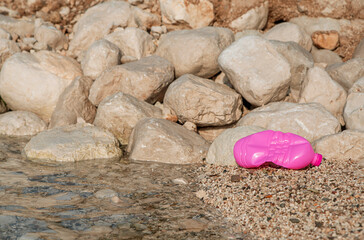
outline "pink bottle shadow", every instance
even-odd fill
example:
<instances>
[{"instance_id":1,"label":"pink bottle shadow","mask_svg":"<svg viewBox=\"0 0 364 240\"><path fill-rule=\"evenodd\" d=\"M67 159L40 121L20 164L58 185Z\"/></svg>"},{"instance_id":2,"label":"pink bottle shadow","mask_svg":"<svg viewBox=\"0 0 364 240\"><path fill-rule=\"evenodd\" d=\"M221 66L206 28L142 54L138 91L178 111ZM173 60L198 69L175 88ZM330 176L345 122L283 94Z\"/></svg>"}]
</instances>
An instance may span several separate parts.
<instances>
[{"instance_id":1,"label":"pink bottle shadow","mask_svg":"<svg viewBox=\"0 0 364 240\"><path fill-rule=\"evenodd\" d=\"M314 153L314 151L309 141L298 135L291 133L284 133L279 131L268 130L256 133L243 138L237 141L234 146L234 156L238 165L245 168L256 168L266 163L272 163L279 166L291 169L301 169L306 167L310 164L314 166L320 166L322 159L322 155Z\"/></svg>"}]
</instances>

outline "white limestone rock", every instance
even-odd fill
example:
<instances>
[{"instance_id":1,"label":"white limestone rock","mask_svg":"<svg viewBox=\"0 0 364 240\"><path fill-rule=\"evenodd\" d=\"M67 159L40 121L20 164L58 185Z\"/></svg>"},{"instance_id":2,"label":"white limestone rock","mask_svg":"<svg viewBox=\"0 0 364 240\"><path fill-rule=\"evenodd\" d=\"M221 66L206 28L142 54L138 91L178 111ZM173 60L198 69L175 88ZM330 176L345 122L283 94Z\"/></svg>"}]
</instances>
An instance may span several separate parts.
<instances>
[{"instance_id":1,"label":"white limestone rock","mask_svg":"<svg viewBox=\"0 0 364 240\"><path fill-rule=\"evenodd\" d=\"M201 163L206 156L209 146L209 144L200 136L196 133L187 129L182 126L167 120L151 118L144 118L138 122L133 131L130 138L127 151L129 152L129 158L133 160L151 161L175 164L184 164Z\"/></svg>"},{"instance_id":2,"label":"white limestone rock","mask_svg":"<svg viewBox=\"0 0 364 240\"><path fill-rule=\"evenodd\" d=\"M235 90L239 92L248 102L256 106L260 106L270 102L282 100L287 94L290 82L291 75L290 71L291 67L287 60L279 53L269 41L258 36L246 36L236 41L223 51L220 55L218 59L219 66L229 79Z\"/></svg>"},{"instance_id":3,"label":"white limestone rock","mask_svg":"<svg viewBox=\"0 0 364 240\"><path fill-rule=\"evenodd\" d=\"M36 114L48 123L60 96L63 91L72 81L76 77L82 75L82 71L79 65L75 60L50 51L42 51L32 54L24 52L15 54L8 58L3 65L0 75L0 94L11 110L22 110L32 112Z\"/></svg>"},{"instance_id":4,"label":"white limestone rock","mask_svg":"<svg viewBox=\"0 0 364 240\"><path fill-rule=\"evenodd\" d=\"M235 126L257 126L276 131L289 132L302 136L311 142L321 137L339 132L341 128L340 122L327 110L320 104L316 103L301 104L297 103L281 102L275 102L255 109L243 117L239 121Z\"/></svg>"},{"instance_id":5,"label":"white limestone rock","mask_svg":"<svg viewBox=\"0 0 364 240\"><path fill-rule=\"evenodd\" d=\"M178 117L179 121L184 122L188 121L194 123L198 126L221 126L230 124L239 120L241 116L242 100L241 96L232 89L224 85L218 84L213 81L195 76L190 74L186 74L174 81L168 88L164 98L164 106L171 108L175 112Z\"/></svg>"},{"instance_id":6,"label":"white limestone rock","mask_svg":"<svg viewBox=\"0 0 364 240\"><path fill-rule=\"evenodd\" d=\"M316 64L317 63L323 63L327 64L327 66L337 63L341 63L343 62L341 57L336 53L330 50L324 49L318 49L314 47L313 47L311 51L311 53Z\"/></svg>"},{"instance_id":7,"label":"white limestone rock","mask_svg":"<svg viewBox=\"0 0 364 240\"><path fill-rule=\"evenodd\" d=\"M364 58L364 37L356 47L353 54L352 58Z\"/></svg>"},{"instance_id":8,"label":"white limestone rock","mask_svg":"<svg viewBox=\"0 0 364 240\"><path fill-rule=\"evenodd\" d=\"M33 35L35 27L34 21L26 20L19 20L0 14L0 28L1 28L10 33L14 33L22 38L26 36Z\"/></svg>"},{"instance_id":9,"label":"white limestone rock","mask_svg":"<svg viewBox=\"0 0 364 240\"><path fill-rule=\"evenodd\" d=\"M127 145L129 140L130 135L133 129L139 120L147 117L162 118L162 111L161 109L136 98L128 94L120 92L107 97L99 104L96 116L94 121L94 125L100 127L109 131L117 138L122 145Z\"/></svg>"},{"instance_id":10,"label":"white limestone rock","mask_svg":"<svg viewBox=\"0 0 364 240\"><path fill-rule=\"evenodd\" d=\"M68 41L66 36L59 30L52 25L50 24L43 24L38 27L35 28L34 37L38 42L40 44L42 44L48 46L53 49L58 50L64 49L67 43L68 45Z\"/></svg>"},{"instance_id":11,"label":"white limestone rock","mask_svg":"<svg viewBox=\"0 0 364 240\"><path fill-rule=\"evenodd\" d=\"M20 48L18 46L15 42L11 40L5 39L0 38L0 71L1 69L3 64L6 60L7 59L14 54L20 52Z\"/></svg>"},{"instance_id":12,"label":"white limestone rock","mask_svg":"<svg viewBox=\"0 0 364 240\"><path fill-rule=\"evenodd\" d=\"M117 159L121 157L122 153L117 140L112 134L97 127L87 124L77 124L68 126L60 127L45 131L42 132L32 138L24 148L24 152L27 159L34 160L48 161L71 162L75 162L83 160L106 159Z\"/></svg>"},{"instance_id":13,"label":"white limestone rock","mask_svg":"<svg viewBox=\"0 0 364 240\"><path fill-rule=\"evenodd\" d=\"M220 71L218 64L217 59L221 52L234 41L234 36L232 31L226 28L210 27L203 28L192 30L182 30L170 32L162 36L159 43L159 47L157 49L156 54L167 59L174 65L176 79L184 74L192 74L201 77L207 78L211 77Z\"/></svg>"},{"instance_id":14,"label":"white limestone rock","mask_svg":"<svg viewBox=\"0 0 364 240\"><path fill-rule=\"evenodd\" d=\"M346 103L344 110L344 117L346 124L346 128L349 129L355 129L359 130L364 131L364 76L354 83L354 84L350 89L348 93L348 95Z\"/></svg>"},{"instance_id":15,"label":"white limestone rock","mask_svg":"<svg viewBox=\"0 0 364 240\"><path fill-rule=\"evenodd\" d=\"M251 29L259 30L263 29L266 24L268 19L269 7L269 3L270 2L266 1L265 2L261 4L261 5L251 9L245 13L241 16L231 22L229 26L234 29L238 31L241 31Z\"/></svg>"},{"instance_id":16,"label":"white limestone rock","mask_svg":"<svg viewBox=\"0 0 364 240\"><path fill-rule=\"evenodd\" d=\"M47 129L46 123L35 114L30 112L22 111L12 111L0 115L0 135L15 136L29 136L34 135L38 133Z\"/></svg>"}]
</instances>

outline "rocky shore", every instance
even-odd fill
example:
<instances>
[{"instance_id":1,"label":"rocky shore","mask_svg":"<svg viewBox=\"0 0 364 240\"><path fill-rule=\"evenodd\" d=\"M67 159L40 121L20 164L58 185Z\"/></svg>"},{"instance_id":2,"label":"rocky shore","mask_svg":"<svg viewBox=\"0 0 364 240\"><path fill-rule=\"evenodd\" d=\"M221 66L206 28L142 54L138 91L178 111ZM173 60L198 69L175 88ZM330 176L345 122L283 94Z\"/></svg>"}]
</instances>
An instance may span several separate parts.
<instances>
[{"instance_id":1,"label":"rocky shore","mask_svg":"<svg viewBox=\"0 0 364 240\"><path fill-rule=\"evenodd\" d=\"M300 1L296 3L281 0L257 1L214 0L185 1L145 0L111 1L11 1L0 2L0 135L4 137L24 137L28 139L22 150L23 158L45 164L64 164L82 161L117 161L121 158L153 164L176 164L193 170L199 189L195 195L205 204L219 209L226 221L234 225L233 233L247 238L292 239L319 238L343 238L358 239L362 237L362 167L364 162L364 4L360 1ZM232 151L235 142L241 138L267 129L295 133L307 139L324 158L321 166L298 171L270 168L248 170L237 167Z\"/></svg>"}]
</instances>

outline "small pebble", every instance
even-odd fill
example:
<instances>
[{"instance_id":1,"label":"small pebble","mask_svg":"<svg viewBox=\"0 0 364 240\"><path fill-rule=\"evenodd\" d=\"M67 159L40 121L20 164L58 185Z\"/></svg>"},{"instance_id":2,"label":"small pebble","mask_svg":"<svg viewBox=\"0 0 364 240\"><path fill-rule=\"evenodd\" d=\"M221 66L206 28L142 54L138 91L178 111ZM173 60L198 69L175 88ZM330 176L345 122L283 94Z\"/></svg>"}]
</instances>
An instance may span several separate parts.
<instances>
[{"instance_id":1,"label":"small pebble","mask_svg":"<svg viewBox=\"0 0 364 240\"><path fill-rule=\"evenodd\" d=\"M231 177L231 181L234 182L239 182L241 179L242 178L238 175L232 175Z\"/></svg>"},{"instance_id":2,"label":"small pebble","mask_svg":"<svg viewBox=\"0 0 364 240\"><path fill-rule=\"evenodd\" d=\"M111 198L117 196L118 194L114 191L110 189L103 189L101 190L100 190L95 193L95 197L100 199L107 198Z\"/></svg>"},{"instance_id":3,"label":"small pebble","mask_svg":"<svg viewBox=\"0 0 364 240\"><path fill-rule=\"evenodd\" d=\"M174 184L185 185L189 183L183 178L175 178L177 179L173 179L172 181Z\"/></svg>"}]
</instances>

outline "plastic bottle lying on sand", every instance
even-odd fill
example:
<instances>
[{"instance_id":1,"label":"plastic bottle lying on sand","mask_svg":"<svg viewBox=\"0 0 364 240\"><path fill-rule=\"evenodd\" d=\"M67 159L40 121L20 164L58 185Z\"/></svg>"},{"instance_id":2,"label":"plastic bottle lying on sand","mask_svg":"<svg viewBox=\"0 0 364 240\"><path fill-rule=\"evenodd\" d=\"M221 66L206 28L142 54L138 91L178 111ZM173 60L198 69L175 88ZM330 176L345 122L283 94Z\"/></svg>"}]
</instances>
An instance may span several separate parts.
<instances>
[{"instance_id":1,"label":"plastic bottle lying on sand","mask_svg":"<svg viewBox=\"0 0 364 240\"><path fill-rule=\"evenodd\" d=\"M237 164L245 168L253 168L258 167L265 163L270 162L285 168L296 169L302 169L310 164L314 166L319 166L322 160L322 155L314 153L314 151L309 141L302 137L291 133L285 133L278 131L267 130L250 135L239 140L235 143L234 150L234 156Z\"/></svg>"}]
</instances>

